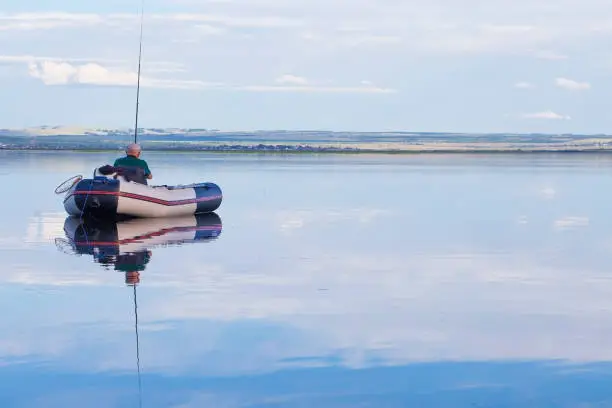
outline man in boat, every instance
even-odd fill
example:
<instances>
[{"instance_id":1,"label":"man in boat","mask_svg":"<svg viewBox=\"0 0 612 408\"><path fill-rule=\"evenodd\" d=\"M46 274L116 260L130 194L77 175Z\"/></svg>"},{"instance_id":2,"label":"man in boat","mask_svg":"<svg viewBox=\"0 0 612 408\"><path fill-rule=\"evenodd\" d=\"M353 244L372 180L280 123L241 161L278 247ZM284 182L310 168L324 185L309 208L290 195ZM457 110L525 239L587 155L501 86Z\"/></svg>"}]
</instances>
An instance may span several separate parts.
<instances>
[{"instance_id":1,"label":"man in boat","mask_svg":"<svg viewBox=\"0 0 612 408\"><path fill-rule=\"evenodd\" d=\"M128 169L137 169L140 173L144 173L143 180L133 180L135 181L139 181L143 184L147 184L145 179L152 179L152 174L150 170L146 161L140 158L141 152L141 147L135 143L131 143L126 149L126 156L121 158L116 159L113 166L117 168Z\"/></svg>"}]
</instances>

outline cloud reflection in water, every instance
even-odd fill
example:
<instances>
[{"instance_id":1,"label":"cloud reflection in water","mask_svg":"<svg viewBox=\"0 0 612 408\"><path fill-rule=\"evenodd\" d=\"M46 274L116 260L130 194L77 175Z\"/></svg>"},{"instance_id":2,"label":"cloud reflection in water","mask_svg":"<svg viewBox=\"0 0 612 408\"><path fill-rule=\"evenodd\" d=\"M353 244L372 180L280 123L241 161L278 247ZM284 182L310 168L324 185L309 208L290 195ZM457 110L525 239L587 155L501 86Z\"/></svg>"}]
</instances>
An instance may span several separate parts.
<instances>
[{"instance_id":1,"label":"cloud reflection in water","mask_svg":"<svg viewBox=\"0 0 612 408\"><path fill-rule=\"evenodd\" d=\"M233 197L224 208L223 236L209 245L139 246L151 252L138 288L140 348L146 406L354 406L361 404L376 406L515 406L519 405L554 406L555 397L566 405L612 399L602 384L609 382L612 294L609 271L610 223L606 206L599 201L578 199L596 184L582 168L566 181L548 172L541 180L500 169L494 175L470 168L455 172L436 170L428 178L387 170L385 182L398 188L387 188L384 201L366 195L360 184L371 185L376 177L361 172L354 185L346 167L316 183L330 198L322 203L278 176L268 167L274 188L287 185L287 198L267 207L265 194ZM56 227L31 226L26 231L30 244L17 259L17 252L1 255L12 268L1 275L0 296L9 312L0 321L4 334L0 349L6 372L21 380L34 380L41 395L57 386L71 395L99 395L106 388L117 397L106 406L126 406L135 386L134 320L131 288L124 287L125 272L93 262L102 252L81 257L68 256L52 246ZM33 222L63 225L64 217L42 212ZM343 198L333 192L338 180L348 179ZM303 169L292 167L307 182L316 182ZM3 235L1 242L13 242L11 236ZM249 197L249 210L240 206ZM42 366L49 377L36 370ZM252 177L235 170L239 177Z\"/></svg>"}]
</instances>

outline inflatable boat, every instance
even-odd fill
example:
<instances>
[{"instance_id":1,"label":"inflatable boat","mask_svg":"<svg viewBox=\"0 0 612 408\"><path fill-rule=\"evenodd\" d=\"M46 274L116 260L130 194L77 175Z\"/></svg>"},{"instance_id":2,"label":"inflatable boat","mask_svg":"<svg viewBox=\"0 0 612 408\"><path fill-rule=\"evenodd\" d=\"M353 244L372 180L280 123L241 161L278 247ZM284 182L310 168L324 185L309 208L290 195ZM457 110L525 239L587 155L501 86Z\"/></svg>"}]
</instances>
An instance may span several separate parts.
<instances>
[{"instance_id":1,"label":"inflatable boat","mask_svg":"<svg viewBox=\"0 0 612 408\"><path fill-rule=\"evenodd\" d=\"M128 280L128 273L135 273L143 271L150 260L152 254L151 249L161 246L178 245L215 241L220 236L222 229L222 223L220 218L215 212L205 214L163 218L136 218L120 221L113 221L84 217L68 216L65 221L64 228L65 238L56 238L55 242L58 248L66 253L81 255L91 255L95 262L118 271L125 272Z\"/></svg>"},{"instance_id":2,"label":"inflatable boat","mask_svg":"<svg viewBox=\"0 0 612 408\"><path fill-rule=\"evenodd\" d=\"M144 182L138 180L127 170L106 165L95 169L92 179L85 179L80 175L70 178L55 189L56 194L65 193L63 204L66 211L69 215L80 216L92 216L105 218L117 216L153 218L210 213L218 209L222 201L222 192L219 186L209 182L185 185L170 186L166 185L148 185Z\"/></svg>"}]
</instances>

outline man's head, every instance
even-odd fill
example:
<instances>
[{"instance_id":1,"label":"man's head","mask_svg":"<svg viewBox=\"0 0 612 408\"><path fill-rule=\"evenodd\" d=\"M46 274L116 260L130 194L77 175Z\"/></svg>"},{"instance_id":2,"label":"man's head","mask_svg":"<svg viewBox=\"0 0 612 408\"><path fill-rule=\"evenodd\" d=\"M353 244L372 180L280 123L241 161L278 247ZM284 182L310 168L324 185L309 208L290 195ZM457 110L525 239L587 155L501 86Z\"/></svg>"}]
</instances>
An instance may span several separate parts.
<instances>
[{"instance_id":1,"label":"man's head","mask_svg":"<svg viewBox=\"0 0 612 408\"><path fill-rule=\"evenodd\" d=\"M131 156L138 157L140 156L141 152L141 148L138 144L134 143L131 144L126 147L126 154Z\"/></svg>"}]
</instances>

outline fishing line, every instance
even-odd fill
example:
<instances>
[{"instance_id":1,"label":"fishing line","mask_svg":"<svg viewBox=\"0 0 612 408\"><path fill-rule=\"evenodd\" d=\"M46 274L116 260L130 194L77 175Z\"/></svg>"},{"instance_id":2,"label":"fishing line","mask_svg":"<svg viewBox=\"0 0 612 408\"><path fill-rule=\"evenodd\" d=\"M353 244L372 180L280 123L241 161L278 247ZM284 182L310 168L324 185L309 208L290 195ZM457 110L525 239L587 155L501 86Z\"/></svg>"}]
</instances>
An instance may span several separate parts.
<instances>
[{"instance_id":1,"label":"fishing line","mask_svg":"<svg viewBox=\"0 0 612 408\"><path fill-rule=\"evenodd\" d=\"M142 45L143 31L144 2L144 0L142 0L141 7L140 35L139 48L138 71L137 85L136 104L135 120L134 139L134 143L137 143L138 127L139 103L140 84L141 68Z\"/></svg>"}]
</instances>

